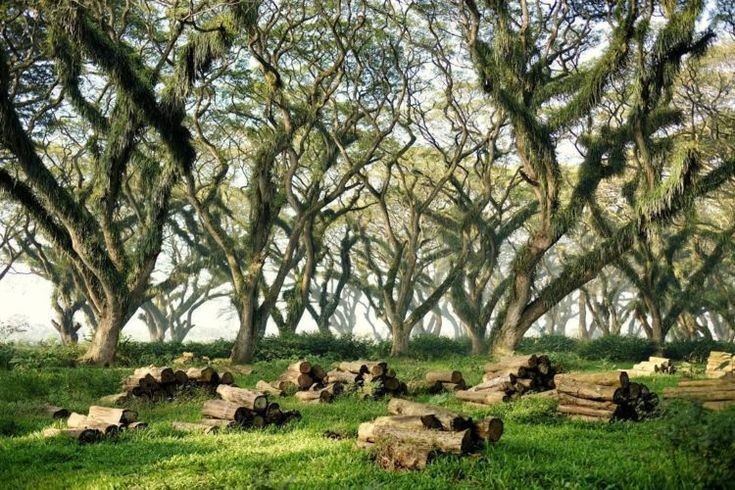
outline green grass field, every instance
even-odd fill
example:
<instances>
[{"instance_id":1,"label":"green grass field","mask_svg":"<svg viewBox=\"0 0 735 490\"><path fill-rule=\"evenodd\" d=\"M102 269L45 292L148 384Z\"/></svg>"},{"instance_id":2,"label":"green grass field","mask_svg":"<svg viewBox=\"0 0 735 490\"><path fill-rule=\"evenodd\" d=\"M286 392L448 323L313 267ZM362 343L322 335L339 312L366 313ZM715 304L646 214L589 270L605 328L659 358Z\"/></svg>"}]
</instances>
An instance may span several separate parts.
<instances>
[{"instance_id":1,"label":"green grass field","mask_svg":"<svg viewBox=\"0 0 735 490\"><path fill-rule=\"evenodd\" d=\"M39 430L52 424L39 410L40 405L47 402L83 412L101 396L116 392L120 381L131 369L66 368L62 369L0 371L0 488L411 488L693 488L701 485L699 473L706 470L692 453L671 448L660 437L667 430L666 419L637 423L595 424L565 421L555 417L546 400L526 400L487 409L466 408L447 395L423 396L418 400L440 404L476 416L491 414L503 416L506 431L499 442L469 457L440 456L422 472L387 473L373 464L368 453L353 446L359 423L386 414L387 401L363 401L344 396L332 404L302 405L290 397L280 401L283 407L300 409L304 419L282 428L221 433L216 435L191 435L172 430L171 420L195 421L204 398L154 404L137 403L130 407L139 411L139 419L150 423L150 430L123 434L113 440L84 446L62 439L42 439ZM420 379L429 368L459 368L471 384L479 380L485 358L458 357L432 362L401 360L391 362L402 380ZM235 379L240 386L253 386L258 379L274 379L289 362L255 363L253 374ZM570 362L574 369L599 370L631 366L627 364ZM676 378L643 380L655 391L674 383ZM341 441L323 437L326 429L348 436Z\"/></svg>"}]
</instances>

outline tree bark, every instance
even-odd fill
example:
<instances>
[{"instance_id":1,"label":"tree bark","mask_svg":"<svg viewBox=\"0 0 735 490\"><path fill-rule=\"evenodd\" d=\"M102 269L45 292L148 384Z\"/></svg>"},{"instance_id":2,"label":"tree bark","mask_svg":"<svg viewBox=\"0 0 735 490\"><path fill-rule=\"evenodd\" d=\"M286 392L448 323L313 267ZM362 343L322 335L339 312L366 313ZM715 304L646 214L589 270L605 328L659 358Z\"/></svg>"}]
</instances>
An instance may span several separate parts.
<instances>
[{"instance_id":1,"label":"tree bark","mask_svg":"<svg viewBox=\"0 0 735 490\"><path fill-rule=\"evenodd\" d=\"M404 356L408 354L409 347L410 329L406 328L401 325L393 327L393 337L390 355L393 357Z\"/></svg>"},{"instance_id":2,"label":"tree bark","mask_svg":"<svg viewBox=\"0 0 735 490\"><path fill-rule=\"evenodd\" d=\"M81 359L82 362L107 367L111 366L114 362L119 335L127 320L126 315L123 315L122 308L109 306L101 312L100 319L91 343L87 351Z\"/></svg>"}]
</instances>

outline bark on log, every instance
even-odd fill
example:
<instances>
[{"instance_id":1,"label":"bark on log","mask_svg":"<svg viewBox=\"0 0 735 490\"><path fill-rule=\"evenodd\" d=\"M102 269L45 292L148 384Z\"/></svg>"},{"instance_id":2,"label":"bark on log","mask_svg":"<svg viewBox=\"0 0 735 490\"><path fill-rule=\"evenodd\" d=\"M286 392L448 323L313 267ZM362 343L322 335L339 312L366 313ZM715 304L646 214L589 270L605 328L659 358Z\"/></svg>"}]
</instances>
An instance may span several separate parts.
<instances>
[{"instance_id":1,"label":"bark on log","mask_svg":"<svg viewBox=\"0 0 735 490\"><path fill-rule=\"evenodd\" d=\"M584 398L579 398L560 392L558 395L559 403L565 405L574 405L603 410L614 410L617 406L613 401L597 401Z\"/></svg>"},{"instance_id":2,"label":"bark on log","mask_svg":"<svg viewBox=\"0 0 735 490\"><path fill-rule=\"evenodd\" d=\"M357 375L349 371L337 370L330 370L327 374L325 382L333 382L338 381L344 383L350 384L359 382L363 379L361 375Z\"/></svg>"},{"instance_id":3,"label":"bark on log","mask_svg":"<svg viewBox=\"0 0 735 490\"><path fill-rule=\"evenodd\" d=\"M96 419L99 421L111 424L122 424L126 425L133 422L137 421L137 412L128 409L104 407L100 406L89 406L88 417Z\"/></svg>"},{"instance_id":4,"label":"bark on log","mask_svg":"<svg viewBox=\"0 0 735 490\"><path fill-rule=\"evenodd\" d=\"M735 400L735 390L723 390L715 391L711 390L706 392L694 392L678 390L675 388L665 388L663 394L664 399L671 399L676 398L703 401L728 401Z\"/></svg>"},{"instance_id":5,"label":"bark on log","mask_svg":"<svg viewBox=\"0 0 735 490\"><path fill-rule=\"evenodd\" d=\"M556 410L561 413L572 415L578 415L601 418L609 420L614 416L616 410L599 409L578 405L568 405L560 404Z\"/></svg>"},{"instance_id":6,"label":"bark on log","mask_svg":"<svg viewBox=\"0 0 735 490\"><path fill-rule=\"evenodd\" d=\"M318 381L323 381L327 374L325 370L319 365L313 365L311 369L310 374L312 378Z\"/></svg>"},{"instance_id":7,"label":"bark on log","mask_svg":"<svg viewBox=\"0 0 735 490\"><path fill-rule=\"evenodd\" d=\"M305 360L301 360L289 365L287 369L290 371L298 372L304 374L309 374L312 369L311 363Z\"/></svg>"},{"instance_id":8,"label":"bark on log","mask_svg":"<svg viewBox=\"0 0 735 490\"><path fill-rule=\"evenodd\" d=\"M84 444L96 442L102 438L102 434L99 430L95 429L79 428L81 429L69 429L45 428L42 433L45 438L61 436L77 440L80 444Z\"/></svg>"},{"instance_id":9,"label":"bark on log","mask_svg":"<svg viewBox=\"0 0 735 490\"><path fill-rule=\"evenodd\" d=\"M501 371L516 370L520 368L535 368L538 364L538 357L534 354L528 356L524 355L520 356L513 356L504 358L497 362L485 364L484 369L485 372L496 372Z\"/></svg>"},{"instance_id":10,"label":"bark on log","mask_svg":"<svg viewBox=\"0 0 735 490\"><path fill-rule=\"evenodd\" d=\"M317 391L300 391L296 392L294 396L299 400L303 402L312 403L328 403L332 401L333 395L329 391L323 390Z\"/></svg>"},{"instance_id":11,"label":"bark on log","mask_svg":"<svg viewBox=\"0 0 735 490\"><path fill-rule=\"evenodd\" d=\"M69 410L64 408L55 406L49 404L45 404L43 408L44 412L49 415L53 419L57 419L68 418L70 414Z\"/></svg>"},{"instance_id":12,"label":"bark on log","mask_svg":"<svg viewBox=\"0 0 735 490\"><path fill-rule=\"evenodd\" d=\"M226 420L232 420L240 424L244 424L250 417L247 409L239 404L223 400L207 400L202 407L202 414L207 417L212 418Z\"/></svg>"},{"instance_id":13,"label":"bark on log","mask_svg":"<svg viewBox=\"0 0 735 490\"><path fill-rule=\"evenodd\" d=\"M609 386L577 382L571 379L556 380L557 392L567 394L579 398L584 398L601 401L614 401L617 388L613 386Z\"/></svg>"},{"instance_id":14,"label":"bark on log","mask_svg":"<svg viewBox=\"0 0 735 490\"><path fill-rule=\"evenodd\" d=\"M255 389L260 392L274 396L280 397L285 396L285 392L281 390L267 382L263 380L259 380L256 384Z\"/></svg>"},{"instance_id":15,"label":"bark on log","mask_svg":"<svg viewBox=\"0 0 735 490\"><path fill-rule=\"evenodd\" d=\"M425 377L426 381L430 383L437 382L448 383L452 383L456 384L461 382L463 380L462 373L456 370L454 371L431 371L426 373Z\"/></svg>"},{"instance_id":16,"label":"bark on log","mask_svg":"<svg viewBox=\"0 0 735 490\"><path fill-rule=\"evenodd\" d=\"M211 367L207 366L207 367L198 368L194 367L188 369L186 373L189 380L194 381L201 383L207 383L214 384L219 378L216 371Z\"/></svg>"},{"instance_id":17,"label":"bark on log","mask_svg":"<svg viewBox=\"0 0 735 490\"><path fill-rule=\"evenodd\" d=\"M726 401L709 401L702 403L702 406L707 409L718 411L724 410L730 407L735 406L735 400L730 400Z\"/></svg>"},{"instance_id":18,"label":"bark on log","mask_svg":"<svg viewBox=\"0 0 735 490\"><path fill-rule=\"evenodd\" d=\"M267 397L260 392L224 385L219 385L215 391L218 393L223 400L237 404L251 410L258 412L262 412L267 407Z\"/></svg>"},{"instance_id":19,"label":"bark on log","mask_svg":"<svg viewBox=\"0 0 735 490\"><path fill-rule=\"evenodd\" d=\"M176 430L185 432L194 433L214 434L219 431L220 427L216 425L208 425L204 423L200 423L180 422L176 421L172 423L172 427Z\"/></svg>"},{"instance_id":20,"label":"bark on log","mask_svg":"<svg viewBox=\"0 0 735 490\"><path fill-rule=\"evenodd\" d=\"M430 449L437 449L445 453L460 454L468 453L472 447L472 438L469 428L461 431L411 430L388 426L379 426L369 422L360 424L358 431L358 439L366 442L391 444L389 443L396 442L420 448Z\"/></svg>"},{"instance_id":21,"label":"bark on log","mask_svg":"<svg viewBox=\"0 0 735 490\"><path fill-rule=\"evenodd\" d=\"M121 405L129 401L130 395L126 392L122 392L124 393L119 393L105 396L99 399L101 404L115 406Z\"/></svg>"},{"instance_id":22,"label":"bark on log","mask_svg":"<svg viewBox=\"0 0 735 490\"><path fill-rule=\"evenodd\" d=\"M219 383L222 384L229 385L233 385L234 383L234 377L232 373L228 371L223 373L220 377Z\"/></svg>"},{"instance_id":23,"label":"bark on log","mask_svg":"<svg viewBox=\"0 0 735 490\"><path fill-rule=\"evenodd\" d=\"M161 384L176 383L176 377L173 369L169 367L159 367L151 366L149 367L139 368L134 370L133 377L143 377L147 374L149 374L154 378L157 383Z\"/></svg>"},{"instance_id":24,"label":"bark on log","mask_svg":"<svg viewBox=\"0 0 735 490\"><path fill-rule=\"evenodd\" d=\"M445 430L455 431L467 429L473 426L469 419L449 410L440 407L419 403L397 398L392 398L388 404L388 412L393 415L413 415L417 416L430 415L436 416L440 421Z\"/></svg>"},{"instance_id":25,"label":"bark on log","mask_svg":"<svg viewBox=\"0 0 735 490\"><path fill-rule=\"evenodd\" d=\"M76 412L72 412L67 419L67 427L72 428L83 428L87 427L87 416Z\"/></svg>"},{"instance_id":26,"label":"bark on log","mask_svg":"<svg viewBox=\"0 0 735 490\"><path fill-rule=\"evenodd\" d=\"M434 415L425 415L421 416L407 415L397 415L395 416L384 416L376 418L372 423L378 426L386 426L399 428L409 430L442 429L442 424L438 418Z\"/></svg>"},{"instance_id":27,"label":"bark on log","mask_svg":"<svg viewBox=\"0 0 735 490\"><path fill-rule=\"evenodd\" d=\"M339 369L343 371L347 371L356 374L366 374L370 372L370 370L367 365L365 361L354 361L350 362L341 362L339 365Z\"/></svg>"},{"instance_id":28,"label":"bark on log","mask_svg":"<svg viewBox=\"0 0 735 490\"><path fill-rule=\"evenodd\" d=\"M461 390L455 392L456 398L463 401L478 403L489 405L497 404L507 400L507 395L501 391L475 391Z\"/></svg>"}]
</instances>

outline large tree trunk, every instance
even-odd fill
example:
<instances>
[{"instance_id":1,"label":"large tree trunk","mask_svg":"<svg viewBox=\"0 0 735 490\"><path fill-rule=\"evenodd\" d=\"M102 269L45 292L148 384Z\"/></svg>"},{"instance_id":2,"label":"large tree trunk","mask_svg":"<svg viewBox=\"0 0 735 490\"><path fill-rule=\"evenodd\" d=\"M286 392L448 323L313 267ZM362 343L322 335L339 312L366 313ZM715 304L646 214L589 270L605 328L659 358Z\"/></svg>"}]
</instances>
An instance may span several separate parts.
<instances>
[{"instance_id":1,"label":"large tree trunk","mask_svg":"<svg viewBox=\"0 0 735 490\"><path fill-rule=\"evenodd\" d=\"M490 355L497 357L502 357L507 356L513 353L526 330L521 331L515 324L506 322L502 326L498 332L492 338L490 346Z\"/></svg>"},{"instance_id":2,"label":"large tree trunk","mask_svg":"<svg viewBox=\"0 0 735 490\"><path fill-rule=\"evenodd\" d=\"M71 345L76 345L78 342L78 325L75 324L73 318L75 311L70 309L56 308L56 319L52 319L52 324L59 334L62 344L66 346Z\"/></svg>"},{"instance_id":3,"label":"large tree trunk","mask_svg":"<svg viewBox=\"0 0 735 490\"><path fill-rule=\"evenodd\" d=\"M114 362L119 335L128 318L123 312L124 308L117 306L109 306L101 312L99 322L91 343L87 351L81 359L82 362L104 366L110 366Z\"/></svg>"},{"instance_id":4,"label":"large tree trunk","mask_svg":"<svg viewBox=\"0 0 735 490\"><path fill-rule=\"evenodd\" d=\"M393 326L392 331L392 343L390 355L394 357L408 355L409 341L411 330L402 325L397 326Z\"/></svg>"},{"instance_id":5,"label":"large tree trunk","mask_svg":"<svg viewBox=\"0 0 735 490\"><path fill-rule=\"evenodd\" d=\"M579 290L578 307L579 313L578 334L579 338L585 340L589 340L590 336L587 328L586 313L587 306L586 305L586 300L584 291L581 289Z\"/></svg>"},{"instance_id":6,"label":"large tree trunk","mask_svg":"<svg viewBox=\"0 0 735 490\"><path fill-rule=\"evenodd\" d=\"M483 336L480 332L480 328L477 326L470 326L469 324L465 324L466 330L470 337L472 345L472 355L482 355L485 351L486 348L485 343Z\"/></svg>"},{"instance_id":7,"label":"large tree trunk","mask_svg":"<svg viewBox=\"0 0 735 490\"><path fill-rule=\"evenodd\" d=\"M245 364L252 361L258 336L256 318L258 305L257 302L257 287L251 287L249 291L240 298L238 311L240 323L240 327L231 352L230 361L234 364Z\"/></svg>"}]
</instances>

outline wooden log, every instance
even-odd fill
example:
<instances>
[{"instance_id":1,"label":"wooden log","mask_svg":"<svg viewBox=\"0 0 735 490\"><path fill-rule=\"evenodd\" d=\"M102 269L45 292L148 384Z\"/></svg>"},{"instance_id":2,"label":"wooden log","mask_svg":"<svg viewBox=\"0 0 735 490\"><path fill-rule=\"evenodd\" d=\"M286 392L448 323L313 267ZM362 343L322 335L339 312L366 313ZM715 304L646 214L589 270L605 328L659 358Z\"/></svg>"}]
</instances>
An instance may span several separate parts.
<instances>
[{"instance_id":1,"label":"wooden log","mask_svg":"<svg viewBox=\"0 0 735 490\"><path fill-rule=\"evenodd\" d=\"M126 392L122 392L124 393L119 393L105 396L99 399L100 403L105 405L116 406L122 405L130 400L130 395Z\"/></svg>"},{"instance_id":2,"label":"wooden log","mask_svg":"<svg viewBox=\"0 0 735 490\"><path fill-rule=\"evenodd\" d=\"M588 422L593 422L597 423L604 422L610 422L610 419L606 417L602 417L582 415L570 414L566 416L570 420Z\"/></svg>"},{"instance_id":3,"label":"wooden log","mask_svg":"<svg viewBox=\"0 0 735 490\"><path fill-rule=\"evenodd\" d=\"M90 417L109 424L121 424L125 425L137 421L137 412L131 410L120 408L114 408L98 406L90 406L89 408L88 417Z\"/></svg>"},{"instance_id":4,"label":"wooden log","mask_svg":"<svg viewBox=\"0 0 735 490\"><path fill-rule=\"evenodd\" d=\"M220 377L219 383L222 384L229 385L233 385L234 383L234 377L232 373L228 371L225 371Z\"/></svg>"},{"instance_id":5,"label":"wooden log","mask_svg":"<svg viewBox=\"0 0 735 490\"><path fill-rule=\"evenodd\" d=\"M125 429L130 431L130 430L134 431L147 429L149 425L145 422L142 422L136 421L125 426Z\"/></svg>"},{"instance_id":6,"label":"wooden log","mask_svg":"<svg viewBox=\"0 0 735 490\"><path fill-rule=\"evenodd\" d=\"M61 436L77 440L81 444L93 443L98 441L102 438L102 434L98 429L78 428L63 429L53 428L45 428L42 433L43 437L47 438L52 437L57 437Z\"/></svg>"},{"instance_id":7,"label":"wooden log","mask_svg":"<svg viewBox=\"0 0 735 490\"><path fill-rule=\"evenodd\" d=\"M460 390L455 392L455 397L459 400L490 405L501 403L507 400L507 395L503 392L479 391Z\"/></svg>"},{"instance_id":8,"label":"wooden log","mask_svg":"<svg viewBox=\"0 0 735 490\"><path fill-rule=\"evenodd\" d=\"M712 387L714 388L722 386L726 386L735 385L735 378L723 378L719 379L710 379L688 380L682 380L678 383L677 387Z\"/></svg>"},{"instance_id":9,"label":"wooden log","mask_svg":"<svg viewBox=\"0 0 735 490\"><path fill-rule=\"evenodd\" d=\"M280 379L273 382L270 385L276 388L285 393L292 393L298 390L299 386L295 383L289 380L285 379Z\"/></svg>"},{"instance_id":10,"label":"wooden log","mask_svg":"<svg viewBox=\"0 0 735 490\"><path fill-rule=\"evenodd\" d=\"M376 418L372 423L379 426L387 426L405 429L408 430L442 429L442 425L439 419L434 415L424 415L420 416L406 415L397 415L393 416L384 416Z\"/></svg>"},{"instance_id":11,"label":"wooden log","mask_svg":"<svg viewBox=\"0 0 735 490\"><path fill-rule=\"evenodd\" d=\"M528 356L524 355L507 357L502 359L498 362L485 364L484 369L485 372L496 372L501 371L516 370L520 368L535 368L538 364L538 357L534 354Z\"/></svg>"},{"instance_id":12,"label":"wooden log","mask_svg":"<svg viewBox=\"0 0 735 490\"><path fill-rule=\"evenodd\" d=\"M215 380L218 380L219 378L215 369L209 366L199 368L195 367L190 368L185 372L189 380L200 383L205 383L214 384Z\"/></svg>"},{"instance_id":13,"label":"wooden log","mask_svg":"<svg viewBox=\"0 0 735 490\"><path fill-rule=\"evenodd\" d=\"M557 394L560 404L569 405L583 406L585 407L603 410L614 410L618 405L611 401L599 401L575 397L561 392Z\"/></svg>"},{"instance_id":14,"label":"wooden log","mask_svg":"<svg viewBox=\"0 0 735 490\"><path fill-rule=\"evenodd\" d=\"M395 369L391 368L387 368L384 373L383 375L387 378L396 378L397 375Z\"/></svg>"},{"instance_id":15,"label":"wooden log","mask_svg":"<svg viewBox=\"0 0 735 490\"><path fill-rule=\"evenodd\" d=\"M67 419L67 427L72 428L83 428L87 427L87 416L76 412L72 412Z\"/></svg>"},{"instance_id":16,"label":"wooden log","mask_svg":"<svg viewBox=\"0 0 735 490\"><path fill-rule=\"evenodd\" d=\"M430 383L435 382L452 383L456 384L461 382L463 379L461 371L431 371L426 373L425 377L426 381Z\"/></svg>"},{"instance_id":17,"label":"wooden log","mask_svg":"<svg viewBox=\"0 0 735 490\"><path fill-rule=\"evenodd\" d=\"M106 436L111 437L116 436L120 431L127 426L120 424L109 424L104 422L100 422L93 419L88 418L85 428L90 429L95 429L99 431Z\"/></svg>"},{"instance_id":18,"label":"wooden log","mask_svg":"<svg viewBox=\"0 0 735 490\"><path fill-rule=\"evenodd\" d=\"M150 366L136 369L135 370L132 377L143 377L147 374L149 374L154 378L157 383L162 384L175 383L176 379L175 374L173 369L169 367L160 367Z\"/></svg>"},{"instance_id":19,"label":"wooden log","mask_svg":"<svg viewBox=\"0 0 735 490\"><path fill-rule=\"evenodd\" d=\"M467 429L472 427L471 420L447 409L431 405L419 403L397 398L392 398L388 404L388 413L394 415L413 415L417 416L432 415L439 419L442 425L445 430L455 431Z\"/></svg>"},{"instance_id":20,"label":"wooden log","mask_svg":"<svg viewBox=\"0 0 735 490\"><path fill-rule=\"evenodd\" d=\"M502 436L504 429L504 425L501 419L497 417L487 417L474 423L474 430L473 430L475 437L482 441L493 443L498 441Z\"/></svg>"},{"instance_id":21,"label":"wooden log","mask_svg":"<svg viewBox=\"0 0 735 490\"><path fill-rule=\"evenodd\" d=\"M230 402L235 403L248 409L258 412L263 411L267 406L267 397L260 392L224 385L219 385L216 390L217 394L224 400Z\"/></svg>"},{"instance_id":22,"label":"wooden log","mask_svg":"<svg viewBox=\"0 0 735 490\"><path fill-rule=\"evenodd\" d=\"M601 401L614 401L617 388L613 386L609 386L579 382L569 379L557 379L556 382L558 392L567 394L579 398L584 398Z\"/></svg>"},{"instance_id":23,"label":"wooden log","mask_svg":"<svg viewBox=\"0 0 735 490\"><path fill-rule=\"evenodd\" d=\"M354 361L350 362L341 362L338 366L340 370L345 371L351 372L355 374L366 374L370 372L370 370L367 365L365 361Z\"/></svg>"},{"instance_id":24,"label":"wooden log","mask_svg":"<svg viewBox=\"0 0 735 490\"><path fill-rule=\"evenodd\" d=\"M204 423L200 423L180 422L176 421L172 423L172 427L176 430L186 432L195 433L214 434L219 431L220 427L215 425L208 425Z\"/></svg>"},{"instance_id":25,"label":"wooden log","mask_svg":"<svg viewBox=\"0 0 735 490\"><path fill-rule=\"evenodd\" d=\"M699 393L724 392L726 391L735 392L735 383L731 383L727 384L722 384L706 386L683 386L669 387L664 389L665 398L668 393L670 398L675 398L678 393L695 395ZM734 392L732 396L735 396Z\"/></svg>"},{"instance_id":26,"label":"wooden log","mask_svg":"<svg viewBox=\"0 0 735 490\"><path fill-rule=\"evenodd\" d=\"M185 371L181 370L176 370L175 369L174 374L176 380L176 384L180 386L186 385L189 381L189 379Z\"/></svg>"},{"instance_id":27,"label":"wooden log","mask_svg":"<svg viewBox=\"0 0 735 490\"><path fill-rule=\"evenodd\" d=\"M517 375L510 371L500 371L498 372L485 373L482 378L483 382L475 386L475 391L485 390L495 388L504 383L509 383L513 384L517 381L518 377Z\"/></svg>"},{"instance_id":28,"label":"wooden log","mask_svg":"<svg viewBox=\"0 0 735 490\"><path fill-rule=\"evenodd\" d=\"M327 374L326 372L320 365L316 364L314 365L313 365L310 372L310 376L314 379L318 381L323 381Z\"/></svg>"},{"instance_id":29,"label":"wooden log","mask_svg":"<svg viewBox=\"0 0 735 490\"><path fill-rule=\"evenodd\" d=\"M615 410L598 409L579 405L567 405L561 404L557 407L557 411L560 413L572 415L578 415L601 418L611 420L615 413Z\"/></svg>"},{"instance_id":30,"label":"wooden log","mask_svg":"<svg viewBox=\"0 0 735 490\"><path fill-rule=\"evenodd\" d=\"M707 401L702 403L702 407L715 411L719 411L724 410L733 406L735 406L735 400L730 400L726 401Z\"/></svg>"},{"instance_id":31,"label":"wooden log","mask_svg":"<svg viewBox=\"0 0 735 490\"><path fill-rule=\"evenodd\" d=\"M321 390L317 391L300 391L296 392L294 396L299 400L303 402L312 403L330 403L333 399L333 395L329 391L325 390Z\"/></svg>"},{"instance_id":32,"label":"wooden log","mask_svg":"<svg viewBox=\"0 0 735 490\"><path fill-rule=\"evenodd\" d=\"M370 422L360 424L358 428L358 440L366 442L379 443L388 443L396 441L418 447L437 449L443 452L455 454L466 454L472 449L472 438L470 430L466 429L461 431L409 430L397 427L376 425Z\"/></svg>"},{"instance_id":33,"label":"wooden log","mask_svg":"<svg viewBox=\"0 0 735 490\"><path fill-rule=\"evenodd\" d=\"M138 376L130 376L124 379L122 383L122 387L123 391L130 392L134 391L136 388L144 392L150 392L159 389L160 385L150 373L145 373L144 375Z\"/></svg>"},{"instance_id":34,"label":"wooden log","mask_svg":"<svg viewBox=\"0 0 735 490\"><path fill-rule=\"evenodd\" d=\"M308 374L301 373L296 371L289 370L284 373L279 377L279 381L284 381L290 383L294 385L299 389L303 390L307 389L314 384L313 378Z\"/></svg>"},{"instance_id":35,"label":"wooden log","mask_svg":"<svg viewBox=\"0 0 735 490\"><path fill-rule=\"evenodd\" d=\"M399 442L395 442L387 445L382 445L375 456L375 461L378 466L388 471L411 470L419 470L424 469L436 451L432 448L426 448L418 447L413 444L408 444ZM369 442L357 441L358 447L371 448L376 445Z\"/></svg>"},{"instance_id":36,"label":"wooden log","mask_svg":"<svg viewBox=\"0 0 735 490\"><path fill-rule=\"evenodd\" d=\"M285 392L281 390L267 382L263 380L259 380L256 384L255 389L260 392L270 395L280 397L285 396Z\"/></svg>"},{"instance_id":37,"label":"wooden log","mask_svg":"<svg viewBox=\"0 0 735 490\"><path fill-rule=\"evenodd\" d=\"M202 418L198 423L207 425L221 429L230 429L237 428L241 427L248 422L249 419L247 417L243 422L239 422L235 420L222 419L214 418Z\"/></svg>"},{"instance_id":38,"label":"wooden log","mask_svg":"<svg viewBox=\"0 0 735 490\"><path fill-rule=\"evenodd\" d=\"M344 383L350 384L360 382L363 380L362 376L351 372L336 369L328 372L326 377L325 382L333 382L338 381Z\"/></svg>"},{"instance_id":39,"label":"wooden log","mask_svg":"<svg viewBox=\"0 0 735 490\"><path fill-rule=\"evenodd\" d=\"M567 382L599 385L613 387L622 387L627 385L628 381L628 377L626 371L606 371L608 372L590 373L570 373L558 374L553 378L558 387L560 382Z\"/></svg>"},{"instance_id":40,"label":"wooden log","mask_svg":"<svg viewBox=\"0 0 735 490\"><path fill-rule=\"evenodd\" d=\"M334 396L338 396L344 392L344 385L340 382L334 382L327 385L327 386L323 388L324 391L328 391L330 393Z\"/></svg>"},{"instance_id":41,"label":"wooden log","mask_svg":"<svg viewBox=\"0 0 735 490\"><path fill-rule=\"evenodd\" d=\"M49 404L43 405L43 411L49 416L53 419L57 419L68 418L70 414L69 410L61 407L55 406Z\"/></svg>"},{"instance_id":42,"label":"wooden log","mask_svg":"<svg viewBox=\"0 0 735 490\"><path fill-rule=\"evenodd\" d=\"M312 369L311 363L305 360L300 360L288 366L287 370L297 372L303 374L309 374Z\"/></svg>"},{"instance_id":43,"label":"wooden log","mask_svg":"<svg viewBox=\"0 0 735 490\"><path fill-rule=\"evenodd\" d=\"M278 403L269 403L267 408L266 408L264 417L267 424L280 424L283 416L283 413Z\"/></svg>"},{"instance_id":44,"label":"wooden log","mask_svg":"<svg viewBox=\"0 0 735 490\"><path fill-rule=\"evenodd\" d=\"M712 390L704 392L691 392L678 390L675 388L665 388L663 394L664 399L685 399L703 401L726 401L735 400L735 391L731 390L727 391L723 390L715 391Z\"/></svg>"},{"instance_id":45,"label":"wooden log","mask_svg":"<svg viewBox=\"0 0 735 490\"><path fill-rule=\"evenodd\" d=\"M387 391L393 393L399 391L400 387L400 382L398 379L394 378L386 378L382 381L384 386Z\"/></svg>"},{"instance_id":46,"label":"wooden log","mask_svg":"<svg viewBox=\"0 0 735 490\"><path fill-rule=\"evenodd\" d=\"M223 400L208 400L203 404L202 413L206 417L225 420L233 420L242 425L246 420L250 418L246 408L236 403Z\"/></svg>"},{"instance_id":47,"label":"wooden log","mask_svg":"<svg viewBox=\"0 0 735 490\"><path fill-rule=\"evenodd\" d=\"M467 390L467 387L463 379L458 383L446 383L437 382L441 388L445 391L451 392L455 392L461 390Z\"/></svg>"}]
</instances>

